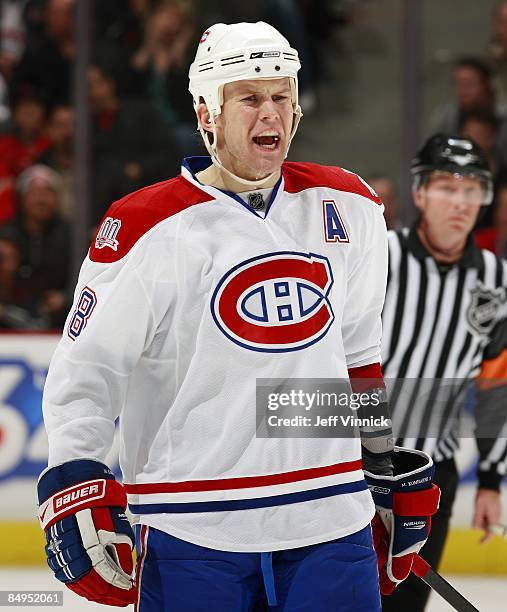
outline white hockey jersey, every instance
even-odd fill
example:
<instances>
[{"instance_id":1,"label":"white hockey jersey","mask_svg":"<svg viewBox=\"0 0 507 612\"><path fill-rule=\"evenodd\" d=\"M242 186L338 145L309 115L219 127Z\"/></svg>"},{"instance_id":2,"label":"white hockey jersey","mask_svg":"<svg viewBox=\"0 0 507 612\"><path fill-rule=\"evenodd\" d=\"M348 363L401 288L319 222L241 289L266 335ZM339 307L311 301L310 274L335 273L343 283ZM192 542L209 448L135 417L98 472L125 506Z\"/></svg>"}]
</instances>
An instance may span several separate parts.
<instances>
[{"instance_id":1,"label":"white hockey jersey","mask_svg":"<svg viewBox=\"0 0 507 612\"><path fill-rule=\"evenodd\" d=\"M284 163L281 178L272 193L265 214L259 214L239 197L199 183L194 174L211 163L208 157L187 158L179 177L140 190L111 205L83 264L63 337L52 360L44 392L43 411L49 439L49 466L80 457L104 460L112 442L116 418L120 416L120 464L131 510L139 521L196 544L223 550L257 552L299 547L345 536L367 526L374 513L373 503L362 474L360 439L256 438L256 378L348 378L348 369L380 363L381 313L387 274L387 242L381 201L357 175L341 169L306 163ZM314 296L313 303L305 302L304 287Z\"/></svg>"}]
</instances>

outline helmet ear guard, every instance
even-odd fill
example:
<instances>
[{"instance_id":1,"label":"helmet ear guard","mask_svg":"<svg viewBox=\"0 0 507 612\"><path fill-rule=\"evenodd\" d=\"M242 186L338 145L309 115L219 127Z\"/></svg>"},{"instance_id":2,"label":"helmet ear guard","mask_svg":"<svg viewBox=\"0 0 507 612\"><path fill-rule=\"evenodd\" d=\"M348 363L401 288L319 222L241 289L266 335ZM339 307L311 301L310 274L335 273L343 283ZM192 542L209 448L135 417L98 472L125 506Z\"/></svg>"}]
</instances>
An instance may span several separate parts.
<instances>
[{"instance_id":1,"label":"helmet ear guard","mask_svg":"<svg viewBox=\"0 0 507 612\"><path fill-rule=\"evenodd\" d=\"M242 23L227 25L222 23L216 24L206 30L201 38L195 59L189 70L189 90L193 97L195 110L203 100L210 114L211 133L198 122L198 129L214 164L238 181L248 185L258 185L260 181L248 181L233 174L222 165L218 157L216 147L216 117L222 112L224 86L228 83L244 80L289 78L294 118L288 146L297 130L302 113L298 100L298 90L297 73L301 66L297 52L277 30L267 23L256 23ZM266 181L271 177L265 177L262 182Z\"/></svg>"}]
</instances>

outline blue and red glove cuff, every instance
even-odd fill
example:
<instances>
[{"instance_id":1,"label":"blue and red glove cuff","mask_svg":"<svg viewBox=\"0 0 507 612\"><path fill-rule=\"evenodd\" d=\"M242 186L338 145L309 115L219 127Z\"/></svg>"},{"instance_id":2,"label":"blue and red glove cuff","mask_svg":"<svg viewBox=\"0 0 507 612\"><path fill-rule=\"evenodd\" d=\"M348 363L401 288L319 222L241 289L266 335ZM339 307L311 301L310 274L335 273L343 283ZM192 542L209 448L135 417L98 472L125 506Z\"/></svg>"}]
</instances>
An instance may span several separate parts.
<instances>
[{"instance_id":1,"label":"blue and red glove cuff","mask_svg":"<svg viewBox=\"0 0 507 612\"><path fill-rule=\"evenodd\" d=\"M392 456L393 467L394 471L393 476L381 476L365 471L365 476L374 501L375 505L389 510L393 510L393 502L395 494L400 495L433 489L432 485L435 467L431 458L423 452L399 447L395 447Z\"/></svg>"},{"instance_id":2,"label":"blue and red glove cuff","mask_svg":"<svg viewBox=\"0 0 507 612\"><path fill-rule=\"evenodd\" d=\"M105 507L118 507L124 510L128 504L123 486L116 481L114 475L108 467L100 462L86 459L82 459L68 462L48 469L41 475L38 485L38 493L39 503L38 516L42 528L46 530L60 520L77 512L82 508Z\"/></svg>"},{"instance_id":3,"label":"blue and red glove cuff","mask_svg":"<svg viewBox=\"0 0 507 612\"><path fill-rule=\"evenodd\" d=\"M38 495L39 503L43 502L56 493L70 486L90 480L99 479L104 479L115 480L115 476L107 465L95 460L87 459L75 459L47 469L43 471L39 478L38 485Z\"/></svg>"}]
</instances>

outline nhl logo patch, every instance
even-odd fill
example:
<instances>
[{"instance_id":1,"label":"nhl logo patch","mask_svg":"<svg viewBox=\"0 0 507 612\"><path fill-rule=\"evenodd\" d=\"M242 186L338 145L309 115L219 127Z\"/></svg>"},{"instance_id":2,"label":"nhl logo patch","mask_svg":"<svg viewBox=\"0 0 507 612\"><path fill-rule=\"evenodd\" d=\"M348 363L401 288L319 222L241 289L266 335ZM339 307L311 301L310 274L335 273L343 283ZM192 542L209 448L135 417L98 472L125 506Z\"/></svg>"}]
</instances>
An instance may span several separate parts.
<instances>
[{"instance_id":1,"label":"nhl logo patch","mask_svg":"<svg viewBox=\"0 0 507 612\"><path fill-rule=\"evenodd\" d=\"M476 287L471 290L471 301L466 313L467 322L473 330L482 335L486 335L490 333L496 323L498 316L498 312L506 300L505 289L501 287L493 289L487 288L482 282L478 281Z\"/></svg>"},{"instance_id":2,"label":"nhl logo patch","mask_svg":"<svg viewBox=\"0 0 507 612\"><path fill-rule=\"evenodd\" d=\"M255 210L260 210L264 208L265 206L264 198L262 193L256 192L254 193L249 193L248 196L248 204Z\"/></svg>"}]
</instances>

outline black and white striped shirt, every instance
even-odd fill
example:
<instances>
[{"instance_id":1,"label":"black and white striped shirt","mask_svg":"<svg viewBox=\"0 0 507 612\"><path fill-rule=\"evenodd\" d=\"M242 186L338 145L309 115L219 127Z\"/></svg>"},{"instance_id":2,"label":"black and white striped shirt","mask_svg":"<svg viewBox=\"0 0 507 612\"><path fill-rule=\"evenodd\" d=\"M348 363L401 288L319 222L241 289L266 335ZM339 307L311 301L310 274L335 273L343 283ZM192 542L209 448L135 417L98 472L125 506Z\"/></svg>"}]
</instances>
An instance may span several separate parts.
<instances>
[{"instance_id":1,"label":"black and white striped shirt","mask_svg":"<svg viewBox=\"0 0 507 612\"><path fill-rule=\"evenodd\" d=\"M462 258L458 263L448 266L439 265L424 248L414 228L389 233L389 272L386 298L382 316L383 328L382 352L383 372L388 389L394 431L400 445L421 449L432 455L437 462L452 457L457 448L461 413L470 386L468 381L478 375L483 359L495 357L500 349L497 337L507 322L507 263L488 251L479 249L469 240ZM481 466L499 476L505 473L507 449L507 434L500 428L495 431L500 439L480 442ZM507 416L507 404L502 410Z\"/></svg>"}]
</instances>

